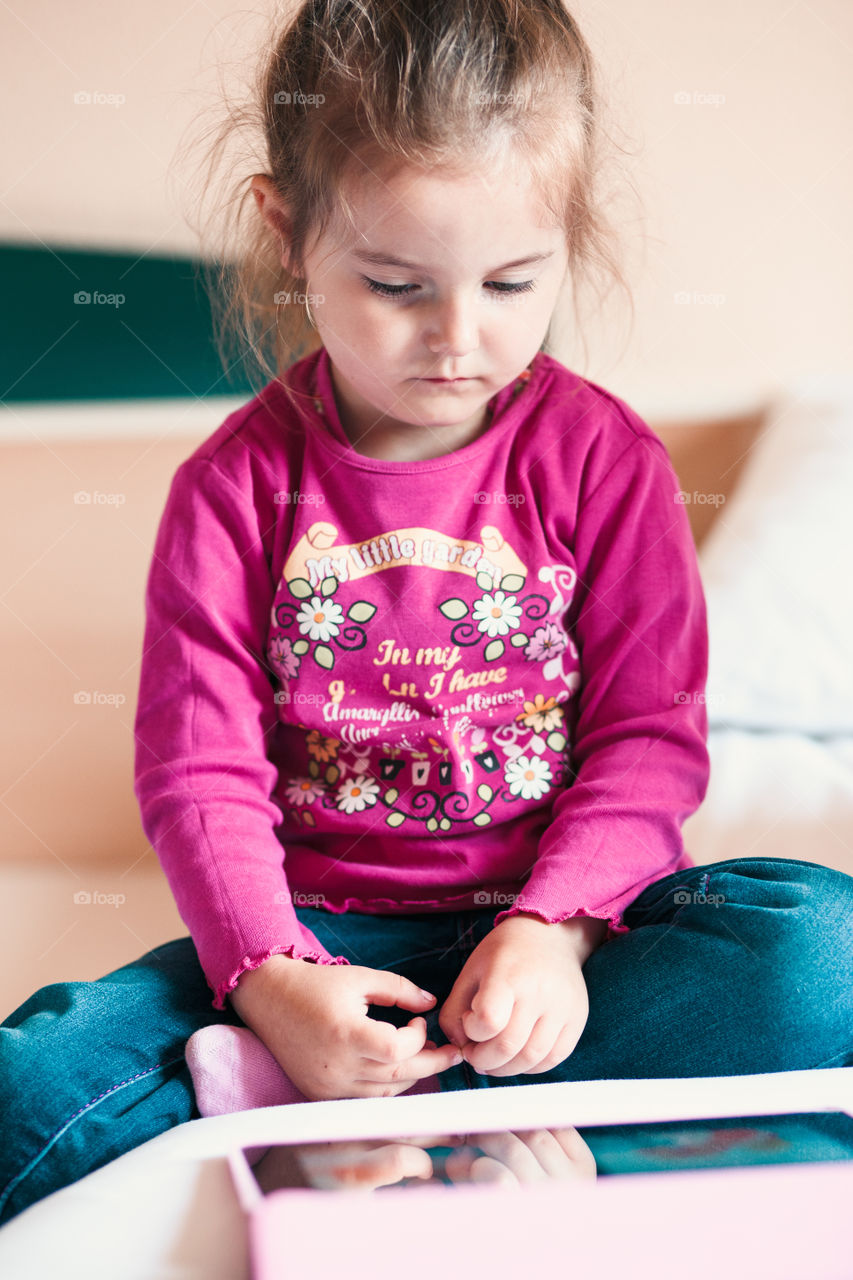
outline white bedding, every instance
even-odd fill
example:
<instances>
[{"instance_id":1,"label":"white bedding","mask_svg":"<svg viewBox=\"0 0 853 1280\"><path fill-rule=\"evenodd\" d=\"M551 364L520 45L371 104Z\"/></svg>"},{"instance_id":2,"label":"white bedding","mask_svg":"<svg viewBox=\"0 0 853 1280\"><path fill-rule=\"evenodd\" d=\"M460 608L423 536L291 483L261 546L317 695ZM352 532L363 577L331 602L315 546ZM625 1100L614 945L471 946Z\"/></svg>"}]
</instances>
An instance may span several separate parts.
<instances>
[{"instance_id":1,"label":"white bedding","mask_svg":"<svg viewBox=\"0 0 853 1280\"><path fill-rule=\"evenodd\" d=\"M810 737L797 732L753 732L739 729L711 730L708 741L711 764L710 782L703 805L683 824L684 844L697 863L705 864L736 857L779 857L819 863L853 875L853 736Z\"/></svg>"},{"instance_id":2,"label":"white bedding","mask_svg":"<svg viewBox=\"0 0 853 1280\"><path fill-rule=\"evenodd\" d=\"M9 1280L242 1280L249 1275L246 1224L231 1183L225 1156L232 1145L259 1145L286 1138L362 1136L364 1125L377 1136L483 1127L496 1120L518 1129L540 1126L593 1124L631 1119L695 1118L699 1115L759 1114L782 1110L853 1110L853 1068L718 1078L592 1082L500 1088L389 1099L349 1100L273 1108L195 1121L177 1127L31 1207L0 1230L0 1273ZM396 1280L405 1273L404 1261L357 1266L358 1241L353 1243L352 1278L370 1274L371 1280ZM631 1257L632 1240L621 1237L619 1222L613 1220L602 1258ZM713 1216L718 1224L725 1213L725 1188L721 1180ZM333 1280L322 1268L322 1242L318 1242L317 1265L311 1280ZM546 1259L537 1259L531 1243L530 1274L546 1273ZM696 1224L705 1222L706 1201L696 1203ZM660 1277L685 1273L661 1266L655 1272ZM430 1238L440 1240L440 1224L431 1223ZM452 1259L445 1259L441 1269L453 1276ZM766 1276L781 1274L770 1264ZM772 1214L772 1195L764 1211ZM669 1259L680 1268L684 1260Z\"/></svg>"}]
</instances>

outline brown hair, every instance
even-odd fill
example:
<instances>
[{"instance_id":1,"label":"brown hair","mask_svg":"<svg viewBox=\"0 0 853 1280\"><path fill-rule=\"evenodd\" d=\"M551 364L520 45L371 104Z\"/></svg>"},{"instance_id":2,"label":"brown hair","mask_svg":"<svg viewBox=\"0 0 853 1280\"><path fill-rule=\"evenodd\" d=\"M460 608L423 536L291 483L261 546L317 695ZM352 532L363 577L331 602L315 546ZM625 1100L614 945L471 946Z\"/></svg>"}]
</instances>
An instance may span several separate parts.
<instances>
[{"instance_id":1,"label":"brown hair","mask_svg":"<svg viewBox=\"0 0 853 1280\"><path fill-rule=\"evenodd\" d=\"M225 150L245 130L261 143L261 166L292 213L290 253L296 267L311 236L352 224L346 189L369 173L380 175L386 166L427 166L462 172L510 144L530 167L545 205L566 232L572 300L578 333L578 290L602 273L622 286L634 306L615 251L616 235L603 210L610 201L598 193L606 152L591 50L560 0L419 0L416 7L394 0L306 0L295 13L273 21L247 104L234 107L206 135L201 204L219 184L216 169L234 172ZM214 220L189 217L202 243L201 273L213 307L216 343L226 376L232 359L243 361L254 386L279 377L292 362L321 345L304 312L305 279L282 266L282 242L259 212L249 184L259 169L256 149L219 208L225 222L213 253L205 245L214 235Z\"/></svg>"}]
</instances>

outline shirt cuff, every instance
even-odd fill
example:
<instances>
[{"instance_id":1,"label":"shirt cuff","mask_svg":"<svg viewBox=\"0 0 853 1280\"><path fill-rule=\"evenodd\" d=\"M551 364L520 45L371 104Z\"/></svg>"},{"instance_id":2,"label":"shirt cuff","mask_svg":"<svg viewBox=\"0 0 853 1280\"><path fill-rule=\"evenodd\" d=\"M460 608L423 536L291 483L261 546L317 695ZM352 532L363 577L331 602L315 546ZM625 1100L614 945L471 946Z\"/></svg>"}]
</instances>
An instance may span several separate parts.
<instances>
[{"instance_id":1,"label":"shirt cuff","mask_svg":"<svg viewBox=\"0 0 853 1280\"><path fill-rule=\"evenodd\" d=\"M275 945L263 952L252 955L244 955L238 965L229 976L216 986L213 1007L218 1010L225 1009L225 999L236 987L240 978L244 973L258 968L274 955L279 954L310 962L330 965L351 963L344 956L334 957L324 950L308 950L296 943Z\"/></svg>"}]
</instances>

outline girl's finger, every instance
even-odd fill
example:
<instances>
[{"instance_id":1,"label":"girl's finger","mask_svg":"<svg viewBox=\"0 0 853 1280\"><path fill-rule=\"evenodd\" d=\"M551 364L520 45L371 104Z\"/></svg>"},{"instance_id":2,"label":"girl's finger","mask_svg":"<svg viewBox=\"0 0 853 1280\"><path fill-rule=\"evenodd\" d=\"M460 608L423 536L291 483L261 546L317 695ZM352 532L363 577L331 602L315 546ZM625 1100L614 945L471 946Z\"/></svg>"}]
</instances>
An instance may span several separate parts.
<instances>
[{"instance_id":1,"label":"girl's finger","mask_svg":"<svg viewBox=\"0 0 853 1280\"><path fill-rule=\"evenodd\" d=\"M385 1007L396 1006L413 1010L434 1008L435 997L430 993L423 990L402 975L390 971L365 969L365 975L360 981L360 987L365 1000L369 1003Z\"/></svg>"},{"instance_id":2,"label":"girl's finger","mask_svg":"<svg viewBox=\"0 0 853 1280\"><path fill-rule=\"evenodd\" d=\"M462 1014L461 1021L467 1037L480 1041L491 1040L511 1024L515 1002L514 992L509 983L497 978L487 977L471 998L469 1009Z\"/></svg>"},{"instance_id":3,"label":"girl's finger","mask_svg":"<svg viewBox=\"0 0 853 1280\"><path fill-rule=\"evenodd\" d=\"M352 1044L361 1057L381 1067L399 1063L413 1057L424 1048L426 1023L422 1016L416 1016L406 1026L398 1028L389 1023L368 1017L359 1021L354 1029Z\"/></svg>"},{"instance_id":4,"label":"girl's finger","mask_svg":"<svg viewBox=\"0 0 853 1280\"><path fill-rule=\"evenodd\" d=\"M579 1038L578 1032L573 1027L565 1027L558 1037L549 1053L543 1057L540 1063L525 1067L519 1067L519 1073L532 1074L540 1074L553 1069L569 1057L577 1045Z\"/></svg>"},{"instance_id":5,"label":"girl's finger","mask_svg":"<svg viewBox=\"0 0 853 1280\"><path fill-rule=\"evenodd\" d=\"M526 1014L520 1006L516 1006L512 1017L504 1030L490 1040L476 1045L464 1055L477 1072L499 1075L513 1075L525 1068L515 1065L528 1043L537 1024L546 1020L546 1014L537 1019L535 1012ZM510 1052L502 1048L500 1042L505 1041L519 1047L516 1051Z\"/></svg>"},{"instance_id":6,"label":"girl's finger","mask_svg":"<svg viewBox=\"0 0 853 1280\"><path fill-rule=\"evenodd\" d=\"M405 1063L405 1067L400 1069L400 1076L392 1081L391 1076L393 1065L386 1061L365 1058L360 1065L362 1076L374 1083L395 1083L405 1089L423 1079L439 1074L462 1061L459 1051L452 1044L429 1048L424 1047L412 1055Z\"/></svg>"},{"instance_id":7,"label":"girl's finger","mask_svg":"<svg viewBox=\"0 0 853 1280\"><path fill-rule=\"evenodd\" d=\"M542 1015L535 1023L528 1035L525 1043L519 1051L504 1063L490 1070L490 1074L501 1076L524 1074L534 1075L549 1069L548 1064L553 1060L554 1065L563 1060L554 1056L559 1050L560 1042L566 1035L565 1030L554 1040L558 1028L553 1025L553 1019L548 1015ZM525 1054L532 1041L537 1044L539 1055L533 1064ZM551 1047L545 1052L541 1052L541 1045L551 1039ZM563 1056L568 1056L569 1048L567 1047Z\"/></svg>"},{"instance_id":8,"label":"girl's finger","mask_svg":"<svg viewBox=\"0 0 853 1280\"><path fill-rule=\"evenodd\" d=\"M519 1181L526 1182L542 1181L548 1178L565 1178L573 1175L573 1161L558 1138L556 1132L546 1128L526 1130L515 1130L510 1134L478 1134L477 1144L488 1154L500 1159L518 1175Z\"/></svg>"},{"instance_id":9,"label":"girl's finger","mask_svg":"<svg viewBox=\"0 0 853 1280\"><path fill-rule=\"evenodd\" d=\"M411 1045L408 1056L417 1051L420 1046L417 1036L417 1028L406 1027L398 1029L391 1024L371 1017L367 1017L358 1021L352 1028L350 1039L350 1046L355 1053L372 1063L385 1065L407 1055L401 1053L406 1041Z\"/></svg>"}]
</instances>

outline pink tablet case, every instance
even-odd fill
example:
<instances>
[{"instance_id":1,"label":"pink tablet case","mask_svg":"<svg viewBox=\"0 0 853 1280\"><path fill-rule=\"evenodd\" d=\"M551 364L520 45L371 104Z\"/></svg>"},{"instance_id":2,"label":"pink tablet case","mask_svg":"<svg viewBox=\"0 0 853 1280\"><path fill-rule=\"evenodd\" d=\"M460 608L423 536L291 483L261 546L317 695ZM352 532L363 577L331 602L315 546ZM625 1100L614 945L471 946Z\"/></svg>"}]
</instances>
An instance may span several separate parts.
<instances>
[{"instance_id":1,"label":"pink tablet case","mask_svg":"<svg viewBox=\"0 0 853 1280\"><path fill-rule=\"evenodd\" d=\"M744 1280L850 1280L853 1275L853 1161L755 1166L734 1169L632 1174L571 1183L552 1181L513 1187L476 1185L385 1188L375 1192L284 1189L262 1197L244 1157L237 1151L229 1157L240 1200L247 1211L254 1280L320 1280L369 1274L372 1280L435 1280L443 1274L519 1278L535 1274L592 1277L607 1269L636 1277Z\"/></svg>"}]
</instances>

